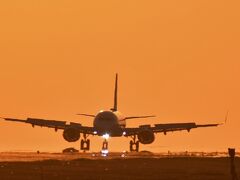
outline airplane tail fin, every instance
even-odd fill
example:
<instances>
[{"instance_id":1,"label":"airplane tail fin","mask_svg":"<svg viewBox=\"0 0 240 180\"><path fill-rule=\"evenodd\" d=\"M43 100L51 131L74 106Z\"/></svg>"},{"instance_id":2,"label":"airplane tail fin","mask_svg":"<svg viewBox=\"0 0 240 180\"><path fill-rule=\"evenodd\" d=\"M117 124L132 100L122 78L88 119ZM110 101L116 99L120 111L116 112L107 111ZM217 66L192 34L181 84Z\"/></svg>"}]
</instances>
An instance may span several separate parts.
<instances>
[{"instance_id":1,"label":"airplane tail fin","mask_svg":"<svg viewBox=\"0 0 240 180\"><path fill-rule=\"evenodd\" d=\"M112 109L110 110L114 111L117 111L118 109L117 100L118 102L118 74L116 74L115 83L114 99L114 105Z\"/></svg>"}]
</instances>

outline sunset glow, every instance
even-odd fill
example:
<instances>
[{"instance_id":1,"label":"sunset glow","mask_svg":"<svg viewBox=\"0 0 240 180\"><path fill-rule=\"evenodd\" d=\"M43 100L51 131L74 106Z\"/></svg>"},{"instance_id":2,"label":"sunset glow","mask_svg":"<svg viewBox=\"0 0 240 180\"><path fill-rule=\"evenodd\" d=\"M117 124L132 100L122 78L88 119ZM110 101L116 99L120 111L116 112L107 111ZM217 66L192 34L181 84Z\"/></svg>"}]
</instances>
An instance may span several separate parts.
<instances>
[{"instance_id":1,"label":"sunset glow","mask_svg":"<svg viewBox=\"0 0 240 180\"><path fill-rule=\"evenodd\" d=\"M154 114L157 118L128 120L127 127L137 127L144 124L152 124L183 122L195 122L199 124L214 123L224 123L217 128L193 129L190 133L186 131L163 134L157 134L155 142L150 145L141 145L140 149L157 152L178 151L218 151L225 150L229 147L240 148L240 112L240 22L240 1L213 0L193 1L188 0L178 1L174 0L166 1L144 1L138 0L124 1L87 1L43 0L39 1L19 0L0 1L0 81L1 85L0 98L0 117L24 118L31 117L81 123L92 127L93 118L89 117L76 116L75 113L83 113L96 114L100 109L108 110L113 107L114 74L119 72L119 110L126 116L149 115ZM64 141L61 129L56 132L52 129L37 127L33 128L29 125L0 120L0 138L1 144L0 151L61 151L67 147L75 147L79 150L79 142L69 143ZM129 138L111 138L108 150L121 152L129 149ZM90 136L92 151L97 151L101 149L103 139L95 136ZM225 114L229 110L228 120L225 124Z\"/></svg>"}]
</instances>

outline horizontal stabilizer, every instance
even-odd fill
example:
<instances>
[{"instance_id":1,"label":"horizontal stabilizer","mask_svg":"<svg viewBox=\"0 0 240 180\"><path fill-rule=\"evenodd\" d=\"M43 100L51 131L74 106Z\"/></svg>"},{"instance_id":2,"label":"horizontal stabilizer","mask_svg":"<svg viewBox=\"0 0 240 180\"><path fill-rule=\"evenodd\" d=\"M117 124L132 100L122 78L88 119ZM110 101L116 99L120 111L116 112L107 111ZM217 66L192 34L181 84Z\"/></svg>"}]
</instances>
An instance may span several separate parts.
<instances>
[{"instance_id":1,"label":"horizontal stabilizer","mask_svg":"<svg viewBox=\"0 0 240 180\"><path fill-rule=\"evenodd\" d=\"M148 118L155 117L157 116L151 115L149 116L134 116L126 117L125 120L132 119L144 118Z\"/></svg>"},{"instance_id":2,"label":"horizontal stabilizer","mask_svg":"<svg viewBox=\"0 0 240 180\"><path fill-rule=\"evenodd\" d=\"M88 114L84 114L80 113L81 114L77 114L77 115L90 117L95 117L95 115Z\"/></svg>"}]
</instances>

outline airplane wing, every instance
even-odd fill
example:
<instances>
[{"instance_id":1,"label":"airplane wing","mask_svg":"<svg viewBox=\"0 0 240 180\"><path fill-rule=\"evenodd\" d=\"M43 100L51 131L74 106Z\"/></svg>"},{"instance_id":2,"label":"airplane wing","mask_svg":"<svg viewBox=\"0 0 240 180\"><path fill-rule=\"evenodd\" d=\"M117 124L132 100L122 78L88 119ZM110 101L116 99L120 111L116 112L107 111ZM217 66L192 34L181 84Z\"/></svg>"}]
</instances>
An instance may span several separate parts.
<instances>
[{"instance_id":1,"label":"airplane wing","mask_svg":"<svg viewBox=\"0 0 240 180\"><path fill-rule=\"evenodd\" d=\"M152 132L157 133L162 133L167 134L167 132L171 132L178 131L186 130L189 132L191 129L203 127L214 127L219 125L221 124L207 124L197 125L197 124L193 122L191 123L177 123L159 124L155 124L154 126L148 125L142 125L137 128L126 128L123 130L127 133L126 134L125 136L129 136L136 135L140 132L144 130L152 130Z\"/></svg>"},{"instance_id":2,"label":"airplane wing","mask_svg":"<svg viewBox=\"0 0 240 180\"><path fill-rule=\"evenodd\" d=\"M24 123L31 124L33 128L35 126L36 126L52 128L56 131L59 129L64 129L69 127L73 127L78 129L81 132L79 133L90 134L94 134L94 132L93 127L82 126L81 124L72 122L68 123L65 121L53 120L49 120L33 118L28 118L24 120L23 119L5 118L1 118L7 121L19 122Z\"/></svg>"}]
</instances>

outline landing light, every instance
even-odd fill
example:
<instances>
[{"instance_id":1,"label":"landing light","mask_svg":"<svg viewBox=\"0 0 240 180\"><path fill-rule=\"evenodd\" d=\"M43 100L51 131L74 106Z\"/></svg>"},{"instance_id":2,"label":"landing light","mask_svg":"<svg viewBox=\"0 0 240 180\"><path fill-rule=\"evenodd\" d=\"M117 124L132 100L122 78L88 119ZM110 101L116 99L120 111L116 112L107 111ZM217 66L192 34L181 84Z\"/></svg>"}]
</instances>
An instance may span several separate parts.
<instances>
[{"instance_id":1,"label":"landing light","mask_svg":"<svg viewBox=\"0 0 240 180\"><path fill-rule=\"evenodd\" d=\"M109 140L110 135L109 137L109 133L108 135L107 133L102 136L102 137L107 140L108 138Z\"/></svg>"},{"instance_id":2,"label":"landing light","mask_svg":"<svg viewBox=\"0 0 240 180\"><path fill-rule=\"evenodd\" d=\"M124 158L125 156L125 154L121 154L121 157Z\"/></svg>"},{"instance_id":3,"label":"landing light","mask_svg":"<svg viewBox=\"0 0 240 180\"><path fill-rule=\"evenodd\" d=\"M126 132L123 132L122 135L125 136L126 134Z\"/></svg>"},{"instance_id":4,"label":"landing light","mask_svg":"<svg viewBox=\"0 0 240 180\"><path fill-rule=\"evenodd\" d=\"M94 131L93 134L96 135L97 133L97 131Z\"/></svg>"}]
</instances>

